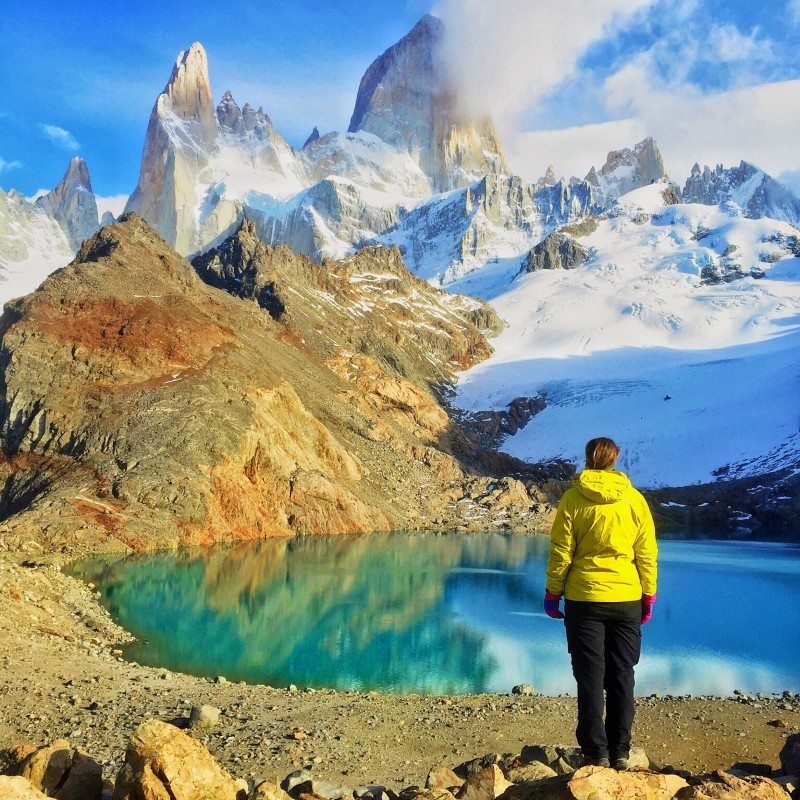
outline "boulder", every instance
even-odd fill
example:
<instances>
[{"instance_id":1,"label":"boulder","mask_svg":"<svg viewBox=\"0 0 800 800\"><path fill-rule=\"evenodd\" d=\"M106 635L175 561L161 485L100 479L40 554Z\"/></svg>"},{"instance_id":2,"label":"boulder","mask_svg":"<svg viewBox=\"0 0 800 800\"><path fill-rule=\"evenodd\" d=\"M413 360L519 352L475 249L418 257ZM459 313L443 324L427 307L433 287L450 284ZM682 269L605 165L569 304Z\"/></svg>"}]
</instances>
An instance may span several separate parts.
<instances>
[{"instance_id":1,"label":"boulder","mask_svg":"<svg viewBox=\"0 0 800 800\"><path fill-rule=\"evenodd\" d=\"M568 783L570 795L576 800L627 800L632 797L641 800L671 800L681 790L688 786L686 781L679 776L647 772L621 772L608 768L590 766L581 768L573 774Z\"/></svg>"},{"instance_id":2,"label":"boulder","mask_svg":"<svg viewBox=\"0 0 800 800\"><path fill-rule=\"evenodd\" d=\"M557 775L556 771L547 765L538 761L534 761L528 764L521 764L517 766L512 766L507 770L506 775L507 779L512 783L516 784L529 783L536 783L542 780L553 777Z\"/></svg>"},{"instance_id":3,"label":"boulder","mask_svg":"<svg viewBox=\"0 0 800 800\"><path fill-rule=\"evenodd\" d=\"M0 776L0 797L4 800L46 800L47 795L43 794L26 779L20 776Z\"/></svg>"},{"instance_id":4,"label":"boulder","mask_svg":"<svg viewBox=\"0 0 800 800\"><path fill-rule=\"evenodd\" d=\"M84 751L72 748L67 740L56 740L50 746L39 748L28 754L21 762L15 771L48 796L66 800L99 800L102 794L102 767Z\"/></svg>"},{"instance_id":5,"label":"boulder","mask_svg":"<svg viewBox=\"0 0 800 800\"><path fill-rule=\"evenodd\" d=\"M255 787L249 796L249 800L290 800L289 795L276 784L265 781Z\"/></svg>"},{"instance_id":6,"label":"boulder","mask_svg":"<svg viewBox=\"0 0 800 800\"><path fill-rule=\"evenodd\" d=\"M210 705L203 705L199 706L193 706L190 711L189 724L192 729L199 730L208 730L215 727L219 724L220 713L220 709Z\"/></svg>"},{"instance_id":7,"label":"boulder","mask_svg":"<svg viewBox=\"0 0 800 800\"><path fill-rule=\"evenodd\" d=\"M473 759L456 766L454 769L455 774L466 780L486 768L495 764L499 764L503 758L502 754L490 753L478 758Z\"/></svg>"},{"instance_id":8,"label":"boulder","mask_svg":"<svg viewBox=\"0 0 800 800\"><path fill-rule=\"evenodd\" d=\"M535 693L533 685L528 684L520 684L514 686L510 692L514 695L518 695L529 696ZM529 502L529 498L526 491L525 495L525 499Z\"/></svg>"},{"instance_id":9,"label":"boulder","mask_svg":"<svg viewBox=\"0 0 800 800\"><path fill-rule=\"evenodd\" d=\"M725 772L717 771L693 786L684 788L675 795L676 800L786 800L787 794L783 787L768 778L757 776L737 777Z\"/></svg>"},{"instance_id":10,"label":"boulder","mask_svg":"<svg viewBox=\"0 0 800 800\"><path fill-rule=\"evenodd\" d=\"M142 723L132 735L126 752L125 763L119 774L113 795L113 800L203 800L245 800L246 794L230 774L220 767L204 747L185 733L165 722L149 719Z\"/></svg>"},{"instance_id":11,"label":"boulder","mask_svg":"<svg viewBox=\"0 0 800 800\"><path fill-rule=\"evenodd\" d=\"M417 787L410 787L402 791L400 795L400 800L455 800L454 795L449 791L445 789L432 788L420 789Z\"/></svg>"},{"instance_id":12,"label":"boulder","mask_svg":"<svg viewBox=\"0 0 800 800\"><path fill-rule=\"evenodd\" d=\"M571 773L580 766L582 759L582 752L580 748L576 747L541 745L526 745L522 750L519 759L523 764L538 762L545 764L560 775Z\"/></svg>"},{"instance_id":13,"label":"boulder","mask_svg":"<svg viewBox=\"0 0 800 800\"><path fill-rule=\"evenodd\" d=\"M462 786L456 795L457 800L494 800L505 792L512 784L506 779L501 770L496 764L492 764L469 777Z\"/></svg>"},{"instance_id":14,"label":"boulder","mask_svg":"<svg viewBox=\"0 0 800 800\"><path fill-rule=\"evenodd\" d=\"M280 788L284 791L291 794L293 789L300 784L310 781L314 778L309 770L295 770L283 779L280 784Z\"/></svg>"},{"instance_id":15,"label":"boulder","mask_svg":"<svg viewBox=\"0 0 800 800\"><path fill-rule=\"evenodd\" d=\"M779 756L781 765L781 769L784 775L800 775L800 733L793 733L787 738Z\"/></svg>"},{"instance_id":16,"label":"boulder","mask_svg":"<svg viewBox=\"0 0 800 800\"><path fill-rule=\"evenodd\" d=\"M439 766L441 767L433 767L428 774L425 785L425 789L450 789L453 787L460 787L464 784L464 779L460 777L451 769Z\"/></svg>"},{"instance_id":17,"label":"boulder","mask_svg":"<svg viewBox=\"0 0 800 800\"><path fill-rule=\"evenodd\" d=\"M47 795L52 796L56 788L60 785L65 774L69 769L71 761L72 750L69 741L59 739L54 741L51 745L37 749L25 758L17 771L19 775L29 780L32 785Z\"/></svg>"},{"instance_id":18,"label":"boulder","mask_svg":"<svg viewBox=\"0 0 800 800\"><path fill-rule=\"evenodd\" d=\"M38 746L29 742L24 742L0 751L0 774L11 775L16 775L23 761L30 755L40 748Z\"/></svg>"},{"instance_id":19,"label":"boulder","mask_svg":"<svg viewBox=\"0 0 800 800\"><path fill-rule=\"evenodd\" d=\"M341 798L352 797L354 792L350 789L341 787L336 784L312 778L296 784L288 792L291 797L295 798L299 798L305 795L309 795L326 800L340 800Z\"/></svg>"}]
</instances>

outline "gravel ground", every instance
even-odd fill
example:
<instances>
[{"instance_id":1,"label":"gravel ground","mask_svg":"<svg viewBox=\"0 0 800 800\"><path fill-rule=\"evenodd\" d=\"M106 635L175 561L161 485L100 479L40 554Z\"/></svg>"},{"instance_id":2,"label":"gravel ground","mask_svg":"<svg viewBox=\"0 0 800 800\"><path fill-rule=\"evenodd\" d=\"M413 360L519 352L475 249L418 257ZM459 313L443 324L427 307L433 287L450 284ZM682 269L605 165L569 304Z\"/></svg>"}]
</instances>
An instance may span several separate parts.
<instances>
[{"instance_id":1,"label":"gravel ground","mask_svg":"<svg viewBox=\"0 0 800 800\"><path fill-rule=\"evenodd\" d=\"M525 743L574 745L575 702L573 698L489 694L447 697L282 689L205 680L122 661L119 647L128 638L97 602L89 587L63 574L56 566L25 567L0 556L0 749L25 741L43 745L60 736L85 749L103 764L105 774L114 774L122 762L127 737L143 718L187 718L192 705L209 704L221 708L220 724L201 739L217 759L237 777L279 779L298 767L311 767L320 778L352 787L377 782L393 788L423 783L431 765L452 765L489 752L518 752ZM634 740L657 763L697 773L731 766L740 760L778 765L778 754L788 733L800 730L800 694L777 697L699 698L667 697L638 700Z\"/></svg>"}]
</instances>

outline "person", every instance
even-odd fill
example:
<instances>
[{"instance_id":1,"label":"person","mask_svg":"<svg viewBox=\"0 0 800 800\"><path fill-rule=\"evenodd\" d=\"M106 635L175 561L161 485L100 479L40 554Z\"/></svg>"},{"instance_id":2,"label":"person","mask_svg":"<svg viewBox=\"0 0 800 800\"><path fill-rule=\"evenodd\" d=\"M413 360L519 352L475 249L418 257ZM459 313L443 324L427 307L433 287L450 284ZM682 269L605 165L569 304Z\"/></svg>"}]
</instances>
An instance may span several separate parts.
<instances>
[{"instance_id":1,"label":"person","mask_svg":"<svg viewBox=\"0 0 800 800\"><path fill-rule=\"evenodd\" d=\"M609 437L592 438L586 445L586 466L560 500L552 529L544 607L547 616L564 620L567 642L577 689L578 716L576 737L583 754L583 763L628 769L634 711L634 668L640 657L641 625L651 620L657 587L657 545L653 520L645 498L634 488L625 474L614 469L621 448ZM565 597L564 614L559 609L561 595Z\"/></svg>"}]
</instances>

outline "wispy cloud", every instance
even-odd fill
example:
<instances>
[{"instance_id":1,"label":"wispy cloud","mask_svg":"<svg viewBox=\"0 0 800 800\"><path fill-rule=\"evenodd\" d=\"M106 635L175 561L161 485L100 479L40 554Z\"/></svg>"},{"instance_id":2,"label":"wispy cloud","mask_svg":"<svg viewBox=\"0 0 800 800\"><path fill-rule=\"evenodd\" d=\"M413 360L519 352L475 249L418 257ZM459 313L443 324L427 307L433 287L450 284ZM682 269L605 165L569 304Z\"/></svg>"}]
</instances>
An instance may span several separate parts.
<instances>
[{"instance_id":1,"label":"wispy cloud","mask_svg":"<svg viewBox=\"0 0 800 800\"><path fill-rule=\"evenodd\" d=\"M800 105L800 80L780 81L717 92L705 92L690 83L668 85L658 80L649 67L647 59L639 59L620 70L607 80L604 87L606 103L611 110L639 119L643 130L657 139L665 152L668 167L675 170L679 178L693 162L737 164L740 159L748 160L774 174L800 167L800 154L795 146L800 136L800 118L795 111Z\"/></svg>"},{"instance_id":2,"label":"wispy cloud","mask_svg":"<svg viewBox=\"0 0 800 800\"><path fill-rule=\"evenodd\" d=\"M76 151L80 149L80 145L72 133L65 129L55 125L42 123L41 129L50 141L57 146L68 151Z\"/></svg>"},{"instance_id":3,"label":"wispy cloud","mask_svg":"<svg viewBox=\"0 0 800 800\"><path fill-rule=\"evenodd\" d=\"M490 113L504 128L574 72L580 59L590 45L605 38L626 25L639 13L656 0L598 0L588 3L583 0L495 0L491 4L481 0L440 0L434 10L445 22L444 58L453 80L462 88L461 95L471 113Z\"/></svg>"},{"instance_id":4,"label":"wispy cloud","mask_svg":"<svg viewBox=\"0 0 800 800\"><path fill-rule=\"evenodd\" d=\"M109 196L96 196L96 203L100 217L107 211L111 213L116 218L121 215L128 200L128 195L124 194Z\"/></svg>"},{"instance_id":5,"label":"wispy cloud","mask_svg":"<svg viewBox=\"0 0 800 800\"><path fill-rule=\"evenodd\" d=\"M787 9L789 17L797 24L800 25L800 0L787 0Z\"/></svg>"},{"instance_id":6,"label":"wispy cloud","mask_svg":"<svg viewBox=\"0 0 800 800\"><path fill-rule=\"evenodd\" d=\"M8 170L22 167L24 165L18 160L13 160L9 161L5 160L1 155L0 157L0 172Z\"/></svg>"}]
</instances>

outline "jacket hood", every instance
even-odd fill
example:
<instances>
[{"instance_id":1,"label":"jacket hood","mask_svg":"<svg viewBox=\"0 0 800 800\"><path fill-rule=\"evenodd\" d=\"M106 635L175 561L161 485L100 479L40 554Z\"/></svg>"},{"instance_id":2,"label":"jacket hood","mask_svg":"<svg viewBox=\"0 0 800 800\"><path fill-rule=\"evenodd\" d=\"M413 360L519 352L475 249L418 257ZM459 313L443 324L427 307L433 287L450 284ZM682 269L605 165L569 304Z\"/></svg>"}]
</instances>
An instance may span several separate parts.
<instances>
[{"instance_id":1,"label":"jacket hood","mask_svg":"<svg viewBox=\"0 0 800 800\"><path fill-rule=\"evenodd\" d=\"M631 484L627 476L620 471L584 469L574 480L574 487L586 498L597 503L611 503L619 501L631 489Z\"/></svg>"}]
</instances>

